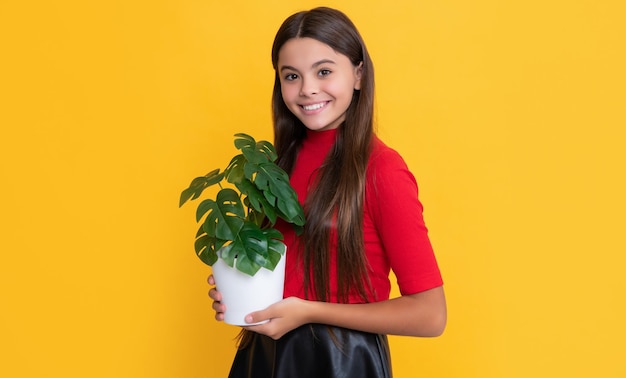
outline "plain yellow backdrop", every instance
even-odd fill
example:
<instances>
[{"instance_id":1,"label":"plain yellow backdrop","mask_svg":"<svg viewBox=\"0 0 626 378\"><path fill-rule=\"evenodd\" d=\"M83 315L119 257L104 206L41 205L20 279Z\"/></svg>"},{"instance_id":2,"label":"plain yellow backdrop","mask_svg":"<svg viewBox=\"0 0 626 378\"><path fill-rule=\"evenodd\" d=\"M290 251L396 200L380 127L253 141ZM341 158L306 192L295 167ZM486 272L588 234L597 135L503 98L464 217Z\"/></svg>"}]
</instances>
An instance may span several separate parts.
<instances>
[{"instance_id":1,"label":"plain yellow backdrop","mask_svg":"<svg viewBox=\"0 0 626 378\"><path fill-rule=\"evenodd\" d=\"M236 328L213 321L205 280L210 270L193 255L194 206L177 209L178 196L193 177L225 164L233 152L232 135L238 131L271 140L269 103L273 76L270 60L271 39L282 20L295 11L322 4L314 1L67 1L0 2L0 252L0 377L225 377L234 353ZM377 75L377 123L379 136L402 154L418 180L427 222L445 280L450 320L444 336L434 339L391 337L395 377L624 377L626 268L624 226L626 94L624 4L619 0L541 1L448 0L428 1L345 1L327 2L345 11L360 28L374 61Z\"/></svg>"}]
</instances>

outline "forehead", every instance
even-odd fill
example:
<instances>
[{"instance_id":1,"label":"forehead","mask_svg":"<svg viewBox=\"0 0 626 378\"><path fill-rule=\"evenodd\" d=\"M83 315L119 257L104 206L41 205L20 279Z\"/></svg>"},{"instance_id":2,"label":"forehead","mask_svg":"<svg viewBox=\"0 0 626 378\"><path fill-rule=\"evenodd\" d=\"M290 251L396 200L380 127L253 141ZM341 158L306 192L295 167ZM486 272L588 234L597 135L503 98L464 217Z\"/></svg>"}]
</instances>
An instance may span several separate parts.
<instances>
[{"instance_id":1,"label":"forehead","mask_svg":"<svg viewBox=\"0 0 626 378\"><path fill-rule=\"evenodd\" d=\"M309 68L314 64L322 60L330 60L338 64L346 63L350 63L349 59L344 55L337 52L329 45L312 38L304 37L306 38L293 38L287 41L281 48L278 55L278 66L281 67L286 65L296 68Z\"/></svg>"}]
</instances>

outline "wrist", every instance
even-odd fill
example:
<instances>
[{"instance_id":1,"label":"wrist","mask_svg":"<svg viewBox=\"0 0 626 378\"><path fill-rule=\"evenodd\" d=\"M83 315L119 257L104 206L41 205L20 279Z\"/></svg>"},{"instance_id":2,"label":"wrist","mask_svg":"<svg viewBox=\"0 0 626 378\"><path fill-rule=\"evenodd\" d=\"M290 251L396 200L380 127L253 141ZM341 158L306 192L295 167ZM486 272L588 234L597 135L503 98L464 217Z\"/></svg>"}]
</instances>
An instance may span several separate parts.
<instances>
[{"instance_id":1,"label":"wrist","mask_svg":"<svg viewBox=\"0 0 626 378\"><path fill-rule=\"evenodd\" d=\"M324 316L324 308L325 302L306 300L302 300L305 304L304 309L305 319L304 319L306 323L325 323Z\"/></svg>"}]
</instances>

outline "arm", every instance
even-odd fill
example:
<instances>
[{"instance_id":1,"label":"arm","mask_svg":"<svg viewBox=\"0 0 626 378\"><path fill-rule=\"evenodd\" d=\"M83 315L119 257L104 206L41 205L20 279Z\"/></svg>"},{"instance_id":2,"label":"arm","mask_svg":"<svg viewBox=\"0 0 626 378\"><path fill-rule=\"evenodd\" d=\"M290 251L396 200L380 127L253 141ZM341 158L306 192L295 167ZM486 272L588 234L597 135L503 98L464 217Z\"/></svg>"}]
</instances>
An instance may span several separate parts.
<instances>
[{"instance_id":1,"label":"arm","mask_svg":"<svg viewBox=\"0 0 626 378\"><path fill-rule=\"evenodd\" d=\"M263 310L252 313L245 319L250 323L259 322L270 318L270 322L261 325L247 327L247 329L278 339L291 330L308 323L318 323L375 333L425 337L433 337L441 335L446 325L447 317L446 303L443 288L440 286L423 292L374 303L360 304L341 304L302 300L294 297L285 299ZM213 287L209 292L209 296L214 300L212 307L216 313L215 319L221 322L224 318L225 306L220 303L222 295ZM213 286L214 281L211 275L208 281Z\"/></svg>"},{"instance_id":2,"label":"arm","mask_svg":"<svg viewBox=\"0 0 626 378\"><path fill-rule=\"evenodd\" d=\"M445 328L447 317L446 305L443 287L437 287L423 292L374 303L360 304L342 304L308 301L297 298L288 298L271 306L264 310L252 313L246 320L251 323L271 319L268 323L256 326L247 327L247 329L278 339L291 330L308 323L320 323L374 333L427 337L439 336Z\"/></svg>"}]
</instances>

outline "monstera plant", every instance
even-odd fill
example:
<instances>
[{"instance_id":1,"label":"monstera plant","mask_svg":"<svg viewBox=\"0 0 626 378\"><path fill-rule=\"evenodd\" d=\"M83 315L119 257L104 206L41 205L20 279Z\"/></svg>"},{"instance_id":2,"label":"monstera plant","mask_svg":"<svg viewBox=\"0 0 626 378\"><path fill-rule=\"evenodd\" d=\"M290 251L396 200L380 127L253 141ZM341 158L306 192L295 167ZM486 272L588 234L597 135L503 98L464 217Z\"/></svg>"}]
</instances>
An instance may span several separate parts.
<instances>
[{"instance_id":1,"label":"monstera plant","mask_svg":"<svg viewBox=\"0 0 626 378\"><path fill-rule=\"evenodd\" d=\"M282 234L273 227L279 218L294 225L297 233L301 233L305 220L303 210L291 185L287 173L274 163L277 157L274 145L266 141L257 141L251 136L240 133L235 135L234 145L241 153L234 156L224 170L216 169L203 176L194 178L188 188L181 192L179 207L188 201L198 199L204 190L218 184L220 189L214 199L205 199L199 203L196 213L196 221L200 223L195 242L195 252L204 263L211 266L220 258L227 264L252 277L261 267L273 271L286 249Z\"/></svg>"}]
</instances>

